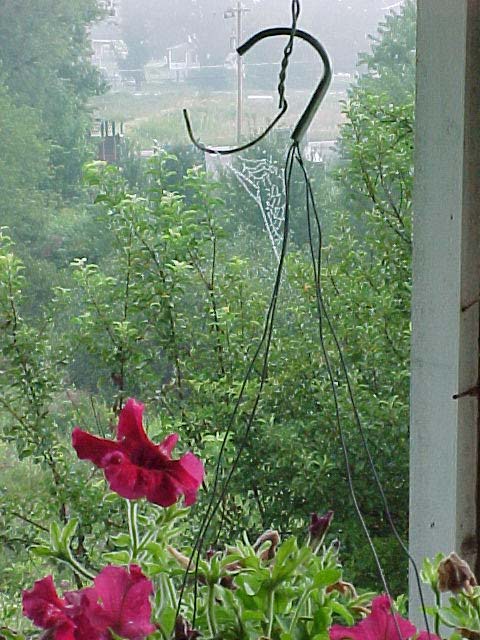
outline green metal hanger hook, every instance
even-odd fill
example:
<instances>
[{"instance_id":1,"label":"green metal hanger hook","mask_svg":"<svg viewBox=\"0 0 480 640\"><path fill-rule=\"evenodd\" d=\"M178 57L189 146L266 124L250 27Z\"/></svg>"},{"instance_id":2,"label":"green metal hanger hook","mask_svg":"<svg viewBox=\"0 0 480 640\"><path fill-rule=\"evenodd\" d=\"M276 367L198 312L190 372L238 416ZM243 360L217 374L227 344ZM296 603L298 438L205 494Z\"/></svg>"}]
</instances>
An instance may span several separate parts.
<instances>
[{"instance_id":1,"label":"green metal hanger hook","mask_svg":"<svg viewBox=\"0 0 480 640\"><path fill-rule=\"evenodd\" d=\"M302 30L296 29L294 36L299 38L305 41L315 49L321 57L324 67L323 75L313 95L295 127L291 137L295 142L300 143L309 127L325 96L332 78L332 65L328 53L320 42L309 33ZM265 38L279 36L291 36L292 29L288 27L278 27L264 30L258 33L253 36L237 49L238 54L242 56L256 44Z\"/></svg>"},{"instance_id":2,"label":"green metal hanger hook","mask_svg":"<svg viewBox=\"0 0 480 640\"><path fill-rule=\"evenodd\" d=\"M295 127L291 138L297 145L301 142L325 96L332 78L332 65L328 54L322 44L308 32L296 29L293 35L309 43L318 53L322 60L324 67L323 75L313 95ZM256 139L238 147L230 149L218 149L205 146L196 139L193 133L187 110L183 110L188 134L192 143L202 151L213 154L228 155L242 151L255 145L267 135L284 115L287 110L287 105L285 101L280 111L274 119L268 126ZM291 36L292 32L291 27L276 27L263 30L254 35L236 50L241 57L261 40L271 37L282 36Z\"/></svg>"}]
</instances>

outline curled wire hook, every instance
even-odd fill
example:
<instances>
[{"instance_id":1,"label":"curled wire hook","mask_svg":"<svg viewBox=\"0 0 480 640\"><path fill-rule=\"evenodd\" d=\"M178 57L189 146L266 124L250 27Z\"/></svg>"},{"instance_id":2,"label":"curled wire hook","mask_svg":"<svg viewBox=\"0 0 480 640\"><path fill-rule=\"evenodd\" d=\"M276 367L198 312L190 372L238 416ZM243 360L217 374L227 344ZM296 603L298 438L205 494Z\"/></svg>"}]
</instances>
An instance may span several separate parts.
<instances>
[{"instance_id":1,"label":"curled wire hook","mask_svg":"<svg viewBox=\"0 0 480 640\"><path fill-rule=\"evenodd\" d=\"M316 50L321 58L324 66L323 75L313 95L295 127L291 138L296 144L300 143L309 127L329 87L332 77L332 65L328 54L323 46L317 39L307 32L295 29L294 36L304 40ZM208 147L195 138L187 110L183 110L184 117L189 137L192 143L200 150L210 154L229 155L245 150L255 145L269 133L284 115L288 107L286 101L284 101L278 114L262 133L252 141L240 146L230 149L221 149ZM276 27L263 30L253 36L237 49L237 53L242 56L256 44L266 38L280 36L292 36L292 27Z\"/></svg>"}]
</instances>

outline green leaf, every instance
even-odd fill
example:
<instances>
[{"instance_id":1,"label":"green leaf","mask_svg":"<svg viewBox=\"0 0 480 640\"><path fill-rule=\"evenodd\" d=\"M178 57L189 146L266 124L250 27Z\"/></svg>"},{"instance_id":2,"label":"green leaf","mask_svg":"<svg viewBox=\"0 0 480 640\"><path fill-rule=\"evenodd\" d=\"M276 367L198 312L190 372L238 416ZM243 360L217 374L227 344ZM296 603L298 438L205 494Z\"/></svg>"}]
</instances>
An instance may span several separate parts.
<instances>
[{"instance_id":1,"label":"green leaf","mask_svg":"<svg viewBox=\"0 0 480 640\"><path fill-rule=\"evenodd\" d=\"M30 551L35 555L41 557L51 557L55 556L55 554L50 547L49 547L42 545L35 545L31 547L30 546Z\"/></svg>"},{"instance_id":2,"label":"green leaf","mask_svg":"<svg viewBox=\"0 0 480 640\"><path fill-rule=\"evenodd\" d=\"M248 596L255 596L259 591L263 585L264 581L262 577L254 574L242 574L242 581L243 587Z\"/></svg>"},{"instance_id":3,"label":"green leaf","mask_svg":"<svg viewBox=\"0 0 480 640\"><path fill-rule=\"evenodd\" d=\"M110 552L103 554L103 558L108 562L115 564L121 565L128 564L130 560L130 556L129 552L125 551L118 551L114 552Z\"/></svg>"},{"instance_id":4,"label":"green leaf","mask_svg":"<svg viewBox=\"0 0 480 640\"><path fill-rule=\"evenodd\" d=\"M115 546L123 548L129 548L131 541L130 536L126 533L120 533L116 535L111 537L111 540Z\"/></svg>"},{"instance_id":5,"label":"green leaf","mask_svg":"<svg viewBox=\"0 0 480 640\"><path fill-rule=\"evenodd\" d=\"M61 533L60 542L63 549L69 546L71 540L75 534L76 530L78 526L79 522L78 518L71 518L67 524L63 529Z\"/></svg>"},{"instance_id":6,"label":"green leaf","mask_svg":"<svg viewBox=\"0 0 480 640\"><path fill-rule=\"evenodd\" d=\"M331 600L330 604L332 611L338 615L350 626L354 624L354 618L353 616L344 605L339 602L335 600Z\"/></svg>"},{"instance_id":7,"label":"green leaf","mask_svg":"<svg viewBox=\"0 0 480 640\"><path fill-rule=\"evenodd\" d=\"M158 621L162 629L163 629L169 638L172 633L175 625L176 615L176 609L170 606L166 606L160 614Z\"/></svg>"},{"instance_id":8,"label":"green leaf","mask_svg":"<svg viewBox=\"0 0 480 640\"><path fill-rule=\"evenodd\" d=\"M62 549L61 538L61 531L60 527L56 521L53 521L50 526L50 541L52 549L57 552Z\"/></svg>"},{"instance_id":9,"label":"green leaf","mask_svg":"<svg viewBox=\"0 0 480 640\"><path fill-rule=\"evenodd\" d=\"M275 568L280 567L287 559L292 553L298 549L296 537L292 536L281 544L276 554L275 559Z\"/></svg>"},{"instance_id":10,"label":"green leaf","mask_svg":"<svg viewBox=\"0 0 480 640\"><path fill-rule=\"evenodd\" d=\"M313 583L314 587L319 588L323 588L336 583L341 579L342 573L341 569L322 569L315 575Z\"/></svg>"}]
</instances>

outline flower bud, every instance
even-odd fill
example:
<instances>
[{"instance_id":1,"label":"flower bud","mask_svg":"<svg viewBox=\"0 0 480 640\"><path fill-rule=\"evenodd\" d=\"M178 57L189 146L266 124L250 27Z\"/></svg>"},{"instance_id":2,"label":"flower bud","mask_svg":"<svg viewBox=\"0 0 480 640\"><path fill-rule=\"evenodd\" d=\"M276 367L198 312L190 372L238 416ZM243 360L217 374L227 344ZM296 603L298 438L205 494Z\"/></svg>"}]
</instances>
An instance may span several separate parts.
<instances>
[{"instance_id":1,"label":"flower bud","mask_svg":"<svg viewBox=\"0 0 480 640\"><path fill-rule=\"evenodd\" d=\"M193 571L195 567L194 563L191 562L190 558L185 555L170 545L167 545L167 550L170 554L184 570Z\"/></svg>"},{"instance_id":2,"label":"flower bud","mask_svg":"<svg viewBox=\"0 0 480 640\"><path fill-rule=\"evenodd\" d=\"M326 588L326 592L329 593L336 591L342 595L347 596L352 599L357 599L358 595L355 588L353 584L342 580L340 580L334 584L330 585Z\"/></svg>"},{"instance_id":3,"label":"flower bud","mask_svg":"<svg viewBox=\"0 0 480 640\"><path fill-rule=\"evenodd\" d=\"M193 629L186 619L179 615L176 620L175 627L175 634L174 636L175 640L194 640L200 637L201 633L197 630Z\"/></svg>"},{"instance_id":4,"label":"flower bud","mask_svg":"<svg viewBox=\"0 0 480 640\"><path fill-rule=\"evenodd\" d=\"M477 585L476 579L467 562L460 558L456 553L452 552L448 557L441 561L438 567L438 587L441 592L450 591L453 593L457 593L461 591L471 592L473 587Z\"/></svg>"},{"instance_id":5,"label":"flower bud","mask_svg":"<svg viewBox=\"0 0 480 640\"><path fill-rule=\"evenodd\" d=\"M220 578L220 585L224 588L233 591L237 589L237 587L234 582L234 576L230 575L226 575Z\"/></svg>"},{"instance_id":6,"label":"flower bud","mask_svg":"<svg viewBox=\"0 0 480 640\"><path fill-rule=\"evenodd\" d=\"M216 552L214 548L210 546L206 553L206 557L209 562L214 556L215 556Z\"/></svg>"},{"instance_id":7,"label":"flower bud","mask_svg":"<svg viewBox=\"0 0 480 640\"><path fill-rule=\"evenodd\" d=\"M311 522L308 529L310 536L310 542L316 547L321 545L329 528L333 518L334 512L330 510L325 513L324 515L320 516L316 513L311 513Z\"/></svg>"},{"instance_id":8,"label":"flower bud","mask_svg":"<svg viewBox=\"0 0 480 640\"><path fill-rule=\"evenodd\" d=\"M274 558L276 551L276 549L280 542L280 536L278 532L274 530L268 530L261 535L256 541L253 546L253 548L256 552L265 542L270 541L270 546L262 552L260 556L261 560L265 562Z\"/></svg>"}]
</instances>

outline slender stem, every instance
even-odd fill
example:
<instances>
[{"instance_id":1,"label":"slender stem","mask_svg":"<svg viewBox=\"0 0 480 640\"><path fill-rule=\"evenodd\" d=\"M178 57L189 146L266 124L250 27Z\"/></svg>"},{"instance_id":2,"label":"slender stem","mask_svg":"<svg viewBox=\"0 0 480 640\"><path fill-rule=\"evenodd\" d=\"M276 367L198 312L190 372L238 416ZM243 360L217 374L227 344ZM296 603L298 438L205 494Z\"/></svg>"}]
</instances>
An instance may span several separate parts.
<instances>
[{"instance_id":1,"label":"slender stem","mask_svg":"<svg viewBox=\"0 0 480 640\"><path fill-rule=\"evenodd\" d=\"M15 517L43 531L48 533L49 529L27 517L15 511L10 511L10 514Z\"/></svg>"},{"instance_id":2,"label":"slender stem","mask_svg":"<svg viewBox=\"0 0 480 640\"><path fill-rule=\"evenodd\" d=\"M434 632L439 638L440 636L440 616L438 612L438 608L439 610L441 606L441 594L439 590L435 588L435 601L437 609L437 610L434 615Z\"/></svg>"},{"instance_id":3,"label":"slender stem","mask_svg":"<svg viewBox=\"0 0 480 640\"><path fill-rule=\"evenodd\" d=\"M210 636L213 638L216 634L216 629L214 611L214 584L209 584L208 589L208 595L207 612L206 610L207 618L207 622Z\"/></svg>"},{"instance_id":4,"label":"slender stem","mask_svg":"<svg viewBox=\"0 0 480 640\"><path fill-rule=\"evenodd\" d=\"M139 547L139 543L138 522L137 520L138 504L136 501L127 500L127 506L128 526L131 544L130 547L130 561L134 562L137 558Z\"/></svg>"},{"instance_id":5,"label":"slender stem","mask_svg":"<svg viewBox=\"0 0 480 640\"><path fill-rule=\"evenodd\" d=\"M269 619L268 622L267 637L270 638L272 637L272 633L274 620L274 613L275 595L275 591L273 587L269 595L269 600L268 615Z\"/></svg>"},{"instance_id":6,"label":"slender stem","mask_svg":"<svg viewBox=\"0 0 480 640\"><path fill-rule=\"evenodd\" d=\"M82 566L73 556L70 549L68 549L67 554L57 558L58 560L69 566L73 571L76 574L89 580L94 580L95 576Z\"/></svg>"},{"instance_id":7,"label":"slender stem","mask_svg":"<svg viewBox=\"0 0 480 640\"><path fill-rule=\"evenodd\" d=\"M311 592L308 588L304 592L300 598L290 625L289 633L292 634L294 633L294 629L303 607L305 603L309 597Z\"/></svg>"},{"instance_id":8,"label":"slender stem","mask_svg":"<svg viewBox=\"0 0 480 640\"><path fill-rule=\"evenodd\" d=\"M177 605L177 596L172 579L169 577L167 577L166 580L167 587L171 601L171 605L174 609Z\"/></svg>"}]
</instances>

